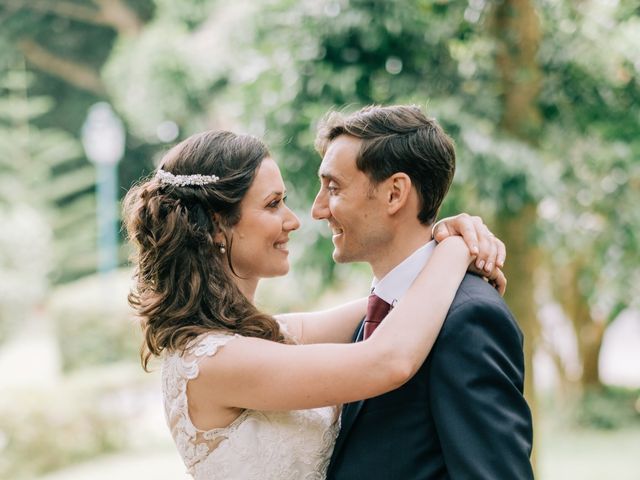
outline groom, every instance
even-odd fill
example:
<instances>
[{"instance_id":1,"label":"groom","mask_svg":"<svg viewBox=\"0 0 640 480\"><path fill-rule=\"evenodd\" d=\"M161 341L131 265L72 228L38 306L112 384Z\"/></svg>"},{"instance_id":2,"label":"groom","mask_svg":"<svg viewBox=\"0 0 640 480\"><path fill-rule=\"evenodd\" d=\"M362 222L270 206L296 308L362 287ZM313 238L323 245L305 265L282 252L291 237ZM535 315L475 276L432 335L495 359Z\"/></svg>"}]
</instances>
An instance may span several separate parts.
<instances>
[{"instance_id":1,"label":"groom","mask_svg":"<svg viewBox=\"0 0 640 480\"><path fill-rule=\"evenodd\" d=\"M342 414L342 425L329 467L328 480L533 479L529 458L532 444L532 427L530 411L523 396L524 364L522 347L523 337L516 321L495 289L477 275L466 275L453 302L441 332L428 358L414 377L399 389L374 398L345 405ZM431 227L453 178L455 166L455 153L452 141L435 121L428 118L416 106L392 106L388 107L368 107L346 117L335 113L327 118L316 139L316 147L323 157L319 172L321 186L312 208L313 218L327 220L333 232L334 260L338 262L368 261L373 271L374 278L367 316L354 335L354 342L367 338L388 311L404 294L433 251Z\"/></svg>"}]
</instances>

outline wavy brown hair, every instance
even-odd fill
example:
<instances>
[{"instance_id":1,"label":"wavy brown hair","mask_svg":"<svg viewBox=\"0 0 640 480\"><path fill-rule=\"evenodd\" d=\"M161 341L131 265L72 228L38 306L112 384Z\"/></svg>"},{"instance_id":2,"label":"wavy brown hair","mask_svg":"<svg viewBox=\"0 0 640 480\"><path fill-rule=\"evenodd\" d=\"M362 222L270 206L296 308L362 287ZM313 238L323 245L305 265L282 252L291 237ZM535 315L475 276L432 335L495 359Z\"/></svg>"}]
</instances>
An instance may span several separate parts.
<instances>
[{"instance_id":1,"label":"wavy brown hair","mask_svg":"<svg viewBox=\"0 0 640 480\"><path fill-rule=\"evenodd\" d=\"M235 274L231 262L232 237L228 232L240 219L240 204L252 183L262 160L270 155L266 146L257 138L225 131L209 131L190 137L170 150L161 161L160 168L175 175L215 175L220 178L216 183L194 186L163 185L154 177L132 187L123 201L124 219L128 237L135 247L135 284L127 298L141 320L144 337L141 353L142 366L147 370L150 357L160 355L163 350L182 351L193 338L209 331L222 331L281 342L287 342L273 317L261 312L242 294L233 278ZM213 238L220 231L226 239L226 255L221 254Z\"/></svg>"}]
</instances>

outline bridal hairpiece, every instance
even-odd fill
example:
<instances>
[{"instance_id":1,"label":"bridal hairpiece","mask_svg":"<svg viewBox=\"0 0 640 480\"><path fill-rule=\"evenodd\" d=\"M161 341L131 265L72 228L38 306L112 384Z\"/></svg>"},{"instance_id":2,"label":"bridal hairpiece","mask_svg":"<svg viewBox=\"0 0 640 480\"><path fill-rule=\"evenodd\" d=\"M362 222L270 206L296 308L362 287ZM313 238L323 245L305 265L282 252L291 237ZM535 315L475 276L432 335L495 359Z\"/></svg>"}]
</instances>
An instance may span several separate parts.
<instances>
[{"instance_id":1,"label":"bridal hairpiece","mask_svg":"<svg viewBox=\"0 0 640 480\"><path fill-rule=\"evenodd\" d=\"M199 174L185 175L175 175L159 168L155 176L159 180L162 185L185 186L199 186L211 184L219 181L219 177L215 175L203 175Z\"/></svg>"}]
</instances>

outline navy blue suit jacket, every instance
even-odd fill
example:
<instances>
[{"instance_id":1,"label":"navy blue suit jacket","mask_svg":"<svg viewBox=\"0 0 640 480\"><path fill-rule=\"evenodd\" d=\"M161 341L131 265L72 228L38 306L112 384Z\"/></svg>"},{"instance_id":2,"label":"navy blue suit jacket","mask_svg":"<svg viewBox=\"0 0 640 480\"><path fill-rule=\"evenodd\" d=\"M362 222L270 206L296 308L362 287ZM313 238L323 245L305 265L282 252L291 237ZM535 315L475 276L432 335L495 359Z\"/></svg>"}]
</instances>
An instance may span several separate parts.
<instances>
[{"instance_id":1,"label":"navy blue suit jacket","mask_svg":"<svg viewBox=\"0 0 640 480\"><path fill-rule=\"evenodd\" d=\"M490 480L533 479L530 458L532 443L532 424L530 410L523 396L524 366L521 331L503 300L487 282L475 275L466 275L456 295L439 336L430 354L415 376L402 387L377 397L345 405L342 414L342 426L329 467L328 480L398 480L483 479Z\"/></svg>"}]
</instances>

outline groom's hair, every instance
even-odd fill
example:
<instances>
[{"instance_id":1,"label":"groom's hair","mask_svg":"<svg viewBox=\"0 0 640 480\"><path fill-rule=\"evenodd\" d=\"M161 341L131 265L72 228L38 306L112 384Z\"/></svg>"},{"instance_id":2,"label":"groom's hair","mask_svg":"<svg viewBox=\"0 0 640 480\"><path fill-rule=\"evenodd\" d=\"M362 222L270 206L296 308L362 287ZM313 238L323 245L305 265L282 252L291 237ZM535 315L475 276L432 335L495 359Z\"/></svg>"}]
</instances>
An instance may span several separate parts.
<instances>
[{"instance_id":1,"label":"groom's hair","mask_svg":"<svg viewBox=\"0 0 640 480\"><path fill-rule=\"evenodd\" d=\"M348 115L337 112L330 112L320 125L315 144L317 150L323 157L332 141L341 135L349 135L362 140L362 145L356 160L357 168L366 174L374 186L398 172L407 174L416 188L420 199L419 221L424 224L433 223L444 198L452 182L455 170L455 152L453 140L448 136L434 119L426 117L417 105L397 105L395 106L368 106Z\"/></svg>"}]
</instances>

